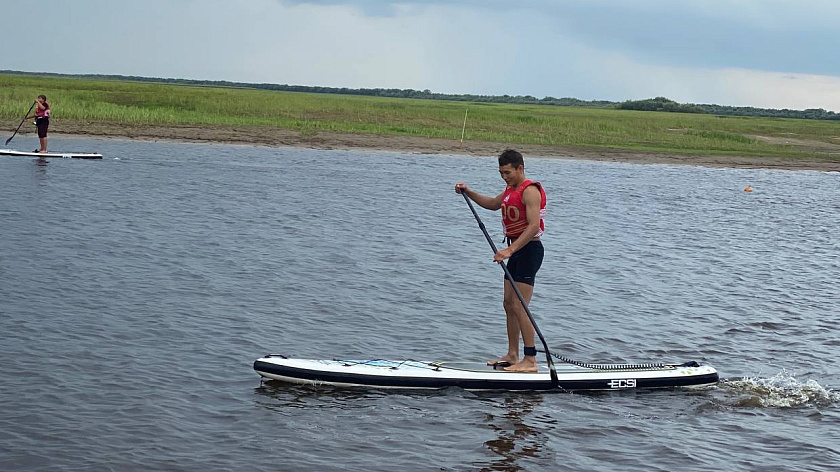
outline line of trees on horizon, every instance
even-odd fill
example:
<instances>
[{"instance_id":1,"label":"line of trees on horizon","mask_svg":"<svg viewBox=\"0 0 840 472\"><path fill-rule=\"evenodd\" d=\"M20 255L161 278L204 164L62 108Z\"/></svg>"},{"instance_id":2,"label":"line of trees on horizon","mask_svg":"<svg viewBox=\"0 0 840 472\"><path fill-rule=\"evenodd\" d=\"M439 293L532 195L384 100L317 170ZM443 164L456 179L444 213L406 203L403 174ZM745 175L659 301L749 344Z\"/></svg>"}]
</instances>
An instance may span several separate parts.
<instances>
[{"instance_id":1,"label":"line of trees on horizon","mask_svg":"<svg viewBox=\"0 0 840 472\"><path fill-rule=\"evenodd\" d=\"M822 120L840 120L840 114L820 108L816 109L795 110L789 109L770 109L751 107L737 107L712 104L682 104L663 97L656 98L622 102L616 105L617 109L633 110L690 113L711 114L723 116L753 116L783 118L792 118Z\"/></svg>"},{"instance_id":2,"label":"line of trees on horizon","mask_svg":"<svg viewBox=\"0 0 840 472\"><path fill-rule=\"evenodd\" d=\"M131 81L183 85L208 86L294 92L336 94L398 98L425 99L487 103L568 106L630 110L709 114L724 116L747 116L820 120L840 120L840 114L820 108L800 110L726 106L727 105L679 103L664 97L619 102L602 100L585 100L569 97L557 98L549 96L538 98L528 95L500 95L446 94L423 90L386 88L357 88L312 86L186 79L94 74L69 74L0 70L0 73L24 75Z\"/></svg>"}]
</instances>

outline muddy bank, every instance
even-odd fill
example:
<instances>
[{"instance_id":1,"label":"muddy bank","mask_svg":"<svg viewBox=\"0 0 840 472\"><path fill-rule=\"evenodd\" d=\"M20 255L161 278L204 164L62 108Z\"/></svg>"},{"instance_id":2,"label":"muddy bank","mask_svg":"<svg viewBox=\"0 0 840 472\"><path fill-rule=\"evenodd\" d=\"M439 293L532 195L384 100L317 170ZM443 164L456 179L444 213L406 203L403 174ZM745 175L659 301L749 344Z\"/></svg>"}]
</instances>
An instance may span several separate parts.
<instances>
[{"instance_id":1,"label":"muddy bank","mask_svg":"<svg viewBox=\"0 0 840 472\"><path fill-rule=\"evenodd\" d=\"M148 140L170 140L190 142L210 142L275 146L288 146L321 149L359 149L382 150L429 154L461 154L485 156L494 156L507 147L511 147L521 151L526 156L534 156L646 164L676 164L721 167L748 168L770 168L800 170L840 171L840 145L835 157L823 160L817 159L747 156L689 155L614 149L581 149L550 146L511 144L467 140L461 145L460 140L417 137L344 134L326 132L304 133L277 128L229 127L205 126L198 127L186 126L128 125L120 124L62 122L54 125L51 130L51 135L57 142L61 134L80 135ZM26 136L34 135L34 130L23 130Z\"/></svg>"}]
</instances>

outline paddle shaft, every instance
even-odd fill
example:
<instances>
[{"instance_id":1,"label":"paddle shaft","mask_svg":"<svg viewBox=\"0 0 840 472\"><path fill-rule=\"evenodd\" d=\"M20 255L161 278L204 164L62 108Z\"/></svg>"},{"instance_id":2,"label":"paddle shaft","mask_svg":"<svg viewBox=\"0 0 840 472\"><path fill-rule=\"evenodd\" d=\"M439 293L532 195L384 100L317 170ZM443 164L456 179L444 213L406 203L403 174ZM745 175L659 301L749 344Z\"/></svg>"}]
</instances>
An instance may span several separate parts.
<instances>
[{"instance_id":1,"label":"paddle shaft","mask_svg":"<svg viewBox=\"0 0 840 472\"><path fill-rule=\"evenodd\" d=\"M10 141L11 141L18 131L22 125L26 118L34 107L36 102L33 102L29 109L26 113L15 131L12 136L5 141L5 145L8 145Z\"/></svg>"},{"instance_id":2,"label":"paddle shaft","mask_svg":"<svg viewBox=\"0 0 840 472\"><path fill-rule=\"evenodd\" d=\"M500 265L503 269L506 277L520 301L529 319L545 350L546 358L550 371L552 382L556 387L559 382L554 364L546 342L536 323L534 318L528 307L526 302L504 261L499 261ZM462 188L461 194L464 198L475 218L486 239L493 250L494 254L498 252L497 248L495 244L487 231L485 226L465 192Z\"/></svg>"}]
</instances>

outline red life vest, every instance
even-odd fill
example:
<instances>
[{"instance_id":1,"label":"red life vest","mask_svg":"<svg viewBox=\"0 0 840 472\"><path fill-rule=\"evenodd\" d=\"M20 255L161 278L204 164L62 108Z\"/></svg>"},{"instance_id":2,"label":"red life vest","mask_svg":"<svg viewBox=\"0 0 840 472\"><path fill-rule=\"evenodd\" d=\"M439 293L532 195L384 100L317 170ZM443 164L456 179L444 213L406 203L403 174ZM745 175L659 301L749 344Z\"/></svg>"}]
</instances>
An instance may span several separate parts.
<instances>
[{"instance_id":1,"label":"red life vest","mask_svg":"<svg viewBox=\"0 0 840 472\"><path fill-rule=\"evenodd\" d=\"M50 110L49 105L45 103L42 109L40 105L36 108L36 118L49 118L50 116Z\"/></svg>"},{"instance_id":2,"label":"red life vest","mask_svg":"<svg viewBox=\"0 0 840 472\"><path fill-rule=\"evenodd\" d=\"M526 208L522 196L525 189L531 185L536 185L541 193L539 229L535 237L543 236L545 229L544 221L546 202L546 194L540 183L525 179L526 180L515 189L507 187L503 193L501 210L502 212L502 221L505 231L505 236L512 239L519 237L527 227L528 223L526 213Z\"/></svg>"}]
</instances>

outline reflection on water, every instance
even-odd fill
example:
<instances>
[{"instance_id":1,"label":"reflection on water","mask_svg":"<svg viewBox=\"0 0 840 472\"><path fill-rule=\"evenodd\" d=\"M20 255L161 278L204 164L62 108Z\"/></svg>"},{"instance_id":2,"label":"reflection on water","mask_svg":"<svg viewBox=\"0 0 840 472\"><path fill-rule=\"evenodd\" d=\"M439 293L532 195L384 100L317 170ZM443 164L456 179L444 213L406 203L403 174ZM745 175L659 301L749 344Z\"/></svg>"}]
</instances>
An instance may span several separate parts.
<instances>
[{"instance_id":1,"label":"reflection on water","mask_svg":"<svg viewBox=\"0 0 840 472\"><path fill-rule=\"evenodd\" d=\"M261 379L260 386L254 389L254 393L259 395L257 402L260 407L273 410L286 408L348 409L355 403L360 400L374 400L388 394L371 388L344 388L327 385L321 386L292 384L276 380Z\"/></svg>"},{"instance_id":2,"label":"reflection on water","mask_svg":"<svg viewBox=\"0 0 840 472\"><path fill-rule=\"evenodd\" d=\"M513 471L526 470L535 462L544 462L546 446L556 421L543 413L534 412L554 395L517 392L468 392L458 389L379 390L371 388L362 388L304 385L291 384L274 380L263 380L260 386L254 389L257 407L284 417L292 417L294 409L321 410L323 415L338 417L345 415L366 415L373 411L400 411L407 402L413 403L420 402L428 405L428 410L409 407L416 412L410 416L428 416L434 421L445 421L432 405L439 401L443 404L449 404L453 401L462 400L466 402L466 411L478 409L480 416L475 422L492 432L493 438L483 441L483 447L493 458L472 463L471 468L490 471ZM457 418L450 418L456 429L461 430L467 425L459 423ZM417 432L395 429L391 432L408 436ZM365 422L364 416L360 416L355 426L362 429ZM415 429L416 423L403 424L404 428ZM402 423L396 419L390 427L395 428Z\"/></svg>"},{"instance_id":3,"label":"reflection on water","mask_svg":"<svg viewBox=\"0 0 840 472\"><path fill-rule=\"evenodd\" d=\"M33 160L35 171L35 176L39 181L46 178L46 173L48 160L45 158L37 158Z\"/></svg>"},{"instance_id":4,"label":"reflection on water","mask_svg":"<svg viewBox=\"0 0 840 472\"><path fill-rule=\"evenodd\" d=\"M484 443L485 447L494 454L500 457L489 464L477 464L482 470L505 471L513 471L526 470L521 462L522 458L535 458L540 456L547 441L547 429L543 426L539 429L529 426L534 409L543 402L543 396L538 394L532 395L527 394L519 396L506 395L496 409L502 409L502 414L487 413L485 417L487 427L495 432L497 437Z\"/></svg>"}]
</instances>

